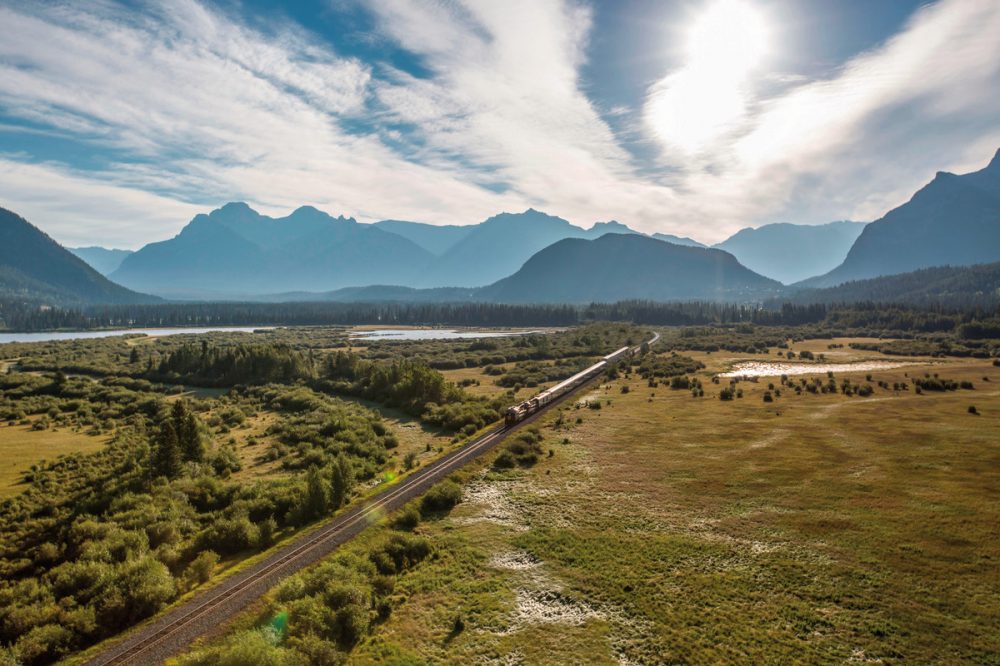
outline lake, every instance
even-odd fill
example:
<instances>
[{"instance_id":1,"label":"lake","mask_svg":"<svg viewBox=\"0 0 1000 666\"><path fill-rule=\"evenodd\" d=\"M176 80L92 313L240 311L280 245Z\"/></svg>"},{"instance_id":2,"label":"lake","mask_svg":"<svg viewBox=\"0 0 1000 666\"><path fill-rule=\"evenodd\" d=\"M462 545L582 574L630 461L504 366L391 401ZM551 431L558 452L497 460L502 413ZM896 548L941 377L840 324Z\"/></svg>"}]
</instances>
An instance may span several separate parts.
<instances>
[{"instance_id":1,"label":"lake","mask_svg":"<svg viewBox=\"0 0 1000 666\"><path fill-rule=\"evenodd\" d=\"M266 330L274 327L194 327L190 328L155 328L88 331L67 331L28 333L0 333L0 344L16 342L20 343L86 339L139 334L156 337L185 334L197 334L211 332L236 332L251 333L257 330Z\"/></svg>"},{"instance_id":2,"label":"lake","mask_svg":"<svg viewBox=\"0 0 1000 666\"><path fill-rule=\"evenodd\" d=\"M486 331L447 329L374 329L352 332L349 337L358 340L422 341L428 340L467 339L502 337L544 333L543 331L534 330L524 331Z\"/></svg>"}]
</instances>

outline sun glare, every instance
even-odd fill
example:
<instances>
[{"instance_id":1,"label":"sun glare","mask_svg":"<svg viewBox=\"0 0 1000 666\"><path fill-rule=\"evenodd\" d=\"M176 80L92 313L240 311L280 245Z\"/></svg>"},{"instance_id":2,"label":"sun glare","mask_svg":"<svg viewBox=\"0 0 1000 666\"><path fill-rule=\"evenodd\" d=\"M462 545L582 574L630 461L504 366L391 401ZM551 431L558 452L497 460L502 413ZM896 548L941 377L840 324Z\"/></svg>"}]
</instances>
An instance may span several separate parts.
<instances>
[{"instance_id":1,"label":"sun glare","mask_svg":"<svg viewBox=\"0 0 1000 666\"><path fill-rule=\"evenodd\" d=\"M768 50L768 30L761 12L745 0L717 0L698 17L689 30L686 52L689 66L709 76L714 76L731 81L741 79L761 62Z\"/></svg>"},{"instance_id":2,"label":"sun glare","mask_svg":"<svg viewBox=\"0 0 1000 666\"><path fill-rule=\"evenodd\" d=\"M698 15L688 29L684 52L685 58L682 68L662 81L650 97L649 122L668 146L693 154L701 151L714 140L734 128L745 112L747 83L753 71L761 65L769 51L769 30L763 13L748 0L715 0Z\"/></svg>"}]
</instances>

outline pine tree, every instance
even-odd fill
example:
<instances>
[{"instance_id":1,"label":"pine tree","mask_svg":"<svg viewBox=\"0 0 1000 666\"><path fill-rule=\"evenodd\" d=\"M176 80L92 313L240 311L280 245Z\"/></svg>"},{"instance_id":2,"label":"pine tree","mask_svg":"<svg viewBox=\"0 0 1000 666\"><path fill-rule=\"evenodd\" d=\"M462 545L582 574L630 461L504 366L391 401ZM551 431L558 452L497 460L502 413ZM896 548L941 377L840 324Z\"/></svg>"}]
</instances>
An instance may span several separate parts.
<instances>
[{"instance_id":1,"label":"pine tree","mask_svg":"<svg viewBox=\"0 0 1000 666\"><path fill-rule=\"evenodd\" d=\"M190 461L200 462L204 460L205 454L205 449L201 436L196 416L187 409L186 401L178 400L174 405L171 412L171 420L178 438L179 445L184 459Z\"/></svg>"},{"instance_id":2,"label":"pine tree","mask_svg":"<svg viewBox=\"0 0 1000 666\"><path fill-rule=\"evenodd\" d=\"M307 474L307 489L305 501L304 512L308 518L316 518L325 514L328 508L330 492L329 485L316 466L310 468Z\"/></svg>"},{"instance_id":3,"label":"pine tree","mask_svg":"<svg viewBox=\"0 0 1000 666\"><path fill-rule=\"evenodd\" d=\"M353 474L353 469L347 458L342 455L338 455L332 466L331 477L331 506L336 509L343 505L349 496L354 481Z\"/></svg>"},{"instance_id":4,"label":"pine tree","mask_svg":"<svg viewBox=\"0 0 1000 666\"><path fill-rule=\"evenodd\" d=\"M182 470L183 461L176 431L168 419L162 423L155 442L153 466L154 471L157 475L172 478L179 476Z\"/></svg>"}]
</instances>

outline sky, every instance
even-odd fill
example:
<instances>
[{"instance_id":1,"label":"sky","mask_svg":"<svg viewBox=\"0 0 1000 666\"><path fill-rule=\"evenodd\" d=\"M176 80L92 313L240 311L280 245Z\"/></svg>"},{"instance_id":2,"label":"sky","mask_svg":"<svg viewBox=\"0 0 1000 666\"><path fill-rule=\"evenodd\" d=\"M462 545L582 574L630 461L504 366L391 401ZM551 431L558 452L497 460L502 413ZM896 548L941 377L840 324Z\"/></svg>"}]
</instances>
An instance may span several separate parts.
<instances>
[{"instance_id":1,"label":"sky","mask_svg":"<svg viewBox=\"0 0 1000 666\"><path fill-rule=\"evenodd\" d=\"M364 0L168 2L0 0L0 205L22 215L64 244L133 248L175 235L194 215L240 200L267 214L282 215L305 203L366 222L397 218L437 224L467 224L532 207L583 225L614 219L646 233L663 232L717 243L741 228L775 222L815 224L844 219L871 221L905 201L938 171L968 172L985 166L1000 145L1000 6L996 0L503 0Z\"/></svg>"}]
</instances>

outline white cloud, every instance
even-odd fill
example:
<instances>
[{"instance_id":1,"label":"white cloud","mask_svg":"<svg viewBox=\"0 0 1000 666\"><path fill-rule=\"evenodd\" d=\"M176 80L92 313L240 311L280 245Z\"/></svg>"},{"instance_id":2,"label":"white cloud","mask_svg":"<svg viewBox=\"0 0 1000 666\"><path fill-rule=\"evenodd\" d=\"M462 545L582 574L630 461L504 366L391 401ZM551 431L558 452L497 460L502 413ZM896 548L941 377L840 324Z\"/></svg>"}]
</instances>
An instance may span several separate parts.
<instances>
[{"instance_id":1,"label":"white cloud","mask_svg":"<svg viewBox=\"0 0 1000 666\"><path fill-rule=\"evenodd\" d=\"M37 226L61 243L68 246L90 245L98 241L106 247L137 248L137 239L167 238L177 233L185 221L202 211L201 207L138 189L113 185L104 179L71 172L57 165L45 164L31 164L0 158L0 207L11 209Z\"/></svg>"},{"instance_id":2,"label":"white cloud","mask_svg":"<svg viewBox=\"0 0 1000 666\"><path fill-rule=\"evenodd\" d=\"M698 216L711 198L716 209L719 231L733 230L747 221L795 216L791 221L820 222L843 217L871 220L904 201L939 170L965 171L982 167L1000 144L1000 23L1000 5L990 0L951 0L923 8L903 31L876 50L854 57L829 79L803 83L773 98L756 100L756 111L745 118L735 134L710 147L702 158L712 169L684 163L685 217Z\"/></svg>"},{"instance_id":3,"label":"white cloud","mask_svg":"<svg viewBox=\"0 0 1000 666\"><path fill-rule=\"evenodd\" d=\"M307 203L367 220L391 218L470 224L497 212L533 206L586 225L597 219L617 219L646 231L663 231L714 241L745 225L777 220L820 222L847 217L871 219L903 200L939 169L965 170L985 163L1000 142L1000 6L991 0L944 0L920 11L904 31L871 53L861 54L825 80L807 81L779 72L759 72L763 80L784 82L767 98L748 87L736 113L724 119L725 131L708 135L696 156L665 150L659 173L630 153L587 96L581 74L594 25L591 10L580 0L412 2L377 0L360 5L376 14L380 35L414 54L430 76L417 78L383 64L343 57L298 25L277 23L262 31L193 0L178 0L131 13L114 3L0 5L0 107L8 115L33 122L54 141L73 136L80 146L93 146L97 167L82 168L3 154L0 200L67 242L136 243L168 237L195 212L231 200L245 200L273 214ZM678 72L666 71L654 91L677 81ZM372 125L370 134L345 131L347 123ZM628 110L615 106L610 115L629 116Z\"/></svg>"},{"instance_id":4,"label":"white cloud","mask_svg":"<svg viewBox=\"0 0 1000 666\"><path fill-rule=\"evenodd\" d=\"M293 28L280 28L274 36L263 35L190 1L161 6L154 15L123 22L115 5L99 5L86 9L48 5L33 7L34 13L0 7L5 36L0 42L0 100L8 113L76 135L99 150L113 148L108 167L91 171L85 180L105 183L126 202L135 202L131 193L160 192L149 200L170 200L203 209L230 200L247 200L266 211L283 212L305 202L368 220L387 216L455 223L486 217L508 203L503 197L469 182L458 168L429 168L402 158L372 136L347 134L338 120L363 114L371 76L369 66L352 59L341 59ZM161 232L114 217L115 201L108 201L108 236L129 244L162 238L187 219L178 219ZM82 177L67 165L48 164L37 167L54 176L36 184L35 190L48 187L50 199L64 199L69 210L83 189L69 185ZM0 183L0 195L14 211L33 203L11 182ZM33 220L47 230L75 223L47 215ZM161 212L150 210L147 219L162 220Z\"/></svg>"}]
</instances>

